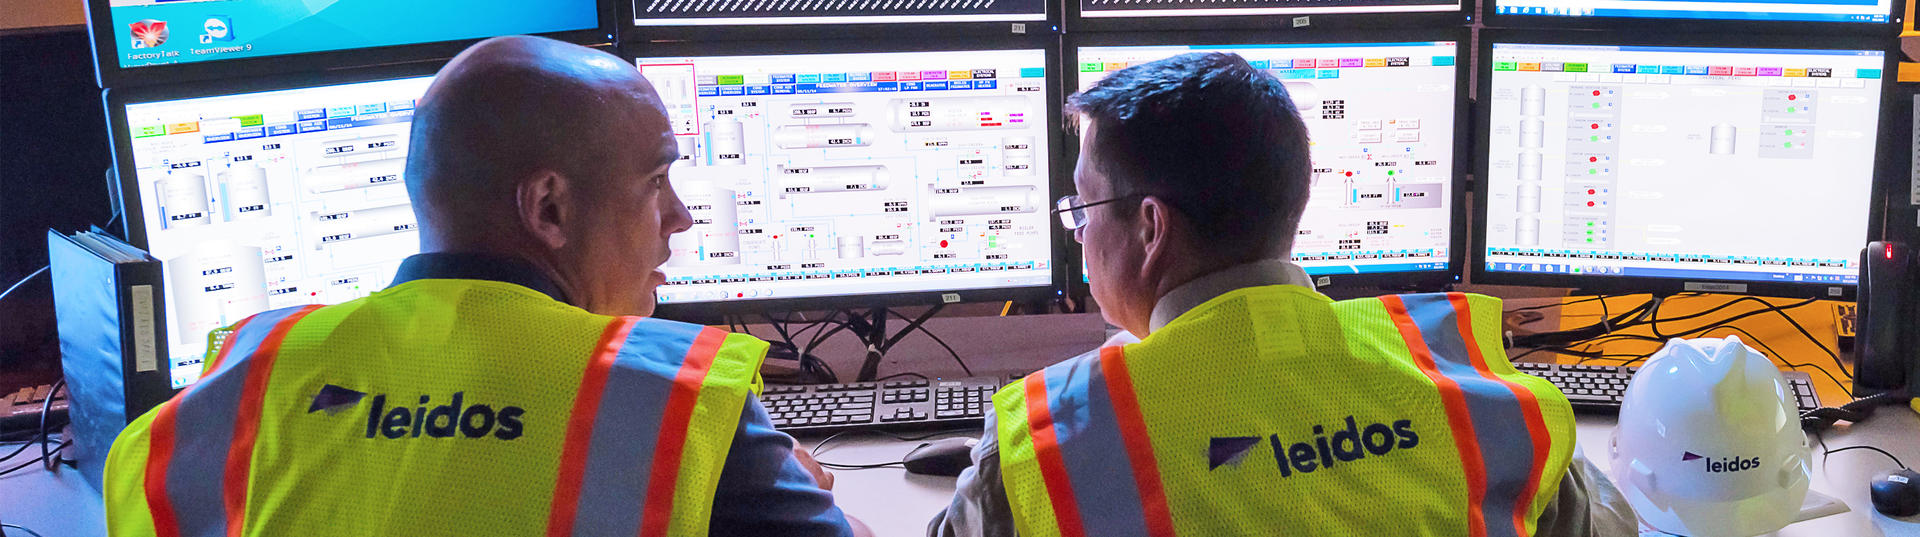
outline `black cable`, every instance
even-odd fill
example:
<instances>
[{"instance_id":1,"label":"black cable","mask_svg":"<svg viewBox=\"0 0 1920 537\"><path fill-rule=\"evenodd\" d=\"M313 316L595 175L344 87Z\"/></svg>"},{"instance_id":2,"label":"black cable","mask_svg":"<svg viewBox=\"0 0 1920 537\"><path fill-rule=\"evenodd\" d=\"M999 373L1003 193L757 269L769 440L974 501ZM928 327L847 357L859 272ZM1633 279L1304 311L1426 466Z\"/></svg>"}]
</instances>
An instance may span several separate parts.
<instances>
[{"instance_id":1,"label":"black cable","mask_svg":"<svg viewBox=\"0 0 1920 537\"><path fill-rule=\"evenodd\" d=\"M1510 313L1512 312L1531 311L1556 308L1600 300L1627 295L1601 295L1596 297L1586 298L1565 302L1558 302L1551 304L1510 309L1505 311Z\"/></svg>"},{"instance_id":2,"label":"black cable","mask_svg":"<svg viewBox=\"0 0 1920 537\"><path fill-rule=\"evenodd\" d=\"M47 272L50 268L50 264L40 268L15 283L4 291L0 291L0 299L3 299L24 284L43 273Z\"/></svg>"},{"instance_id":3,"label":"black cable","mask_svg":"<svg viewBox=\"0 0 1920 537\"><path fill-rule=\"evenodd\" d=\"M938 313L945 308L945 304L936 304L921 315L909 322L907 326L899 330L890 338L886 339L884 344L878 348L882 355L914 331L923 329L925 323ZM904 314L900 315L889 308L882 308L885 312L905 318Z\"/></svg>"},{"instance_id":4,"label":"black cable","mask_svg":"<svg viewBox=\"0 0 1920 537\"><path fill-rule=\"evenodd\" d=\"M1858 399L1836 407L1826 407L1803 412L1800 417L1802 429L1817 432L1831 427L1839 421L1862 422L1871 416L1878 407L1886 405L1904 405L1911 399L1907 394L1899 392L1886 392Z\"/></svg>"},{"instance_id":5,"label":"black cable","mask_svg":"<svg viewBox=\"0 0 1920 537\"><path fill-rule=\"evenodd\" d=\"M1852 450L1863 449L1877 452L1889 458L1902 469L1909 468L1894 455L1880 448L1866 445L1857 445L1833 449L1829 449L1823 453L1823 458L1835 453Z\"/></svg>"},{"instance_id":6,"label":"black cable","mask_svg":"<svg viewBox=\"0 0 1920 537\"><path fill-rule=\"evenodd\" d=\"M33 530L19 525L8 523L0 523L0 528L11 528L20 530L34 537L44 537ZM5 534L0 533L0 537Z\"/></svg>"},{"instance_id":7,"label":"black cable","mask_svg":"<svg viewBox=\"0 0 1920 537\"><path fill-rule=\"evenodd\" d=\"M817 460L819 455L828 443L843 436L858 434L871 434L887 436L900 441L917 441L957 434L973 434L977 432L972 429L952 429L934 432L916 436L906 436L882 430L868 429L854 429L839 432L829 436L815 445L809 452L822 467L845 470L881 468L904 465L904 461L896 461L880 463L860 464L853 464L831 463Z\"/></svg>"},{"instance_id":8,"label":"black cable","mask_svg":"<svg viewBox=\"0 0 1920 537\"><path fill-rule=\"evenodd\" d=\"M878 382L897 378L910 376L919 378L923 380L931 380L930 378L923 374L912 372L903 372L877 378L873 381Z\"/></svg>"},{"instance_id":9,"label":"black cable","mask_svg":"<svg viewBox=\"0 0 1920 537\"><path fill-rule=\"evenodd\" d=\"M25 468L42 462L42 458L36 458L19 465L0 472L0 477L6 476ZM72 441L70 439L62 442L60 446L53 450L57 453L71 445Z\"/></svg>"},{"instance_id":10,"label":"black cable","mask_svg":"<svg viewBox=\"0 0 1920 537\"><path fill-rule=\"evenodd\" d=\"M55 383L49 391L47 398L43 400L43 406L39 418L39 433L41 440L42 461L46 463L47 470L54 471L60 459L52 455L59 450L50 451L47 446L50 437L47 420L51 407L51 403L54 399L65 387L64 377Z\"/></svg>"},{"instance_id":11,"label":"black cable","mask_svg":"<svg viewBox=\"0 0 1920 537\"><path fill-rule=\"evenodd\" d=\"M926 335L946 350L967 376L972 376L974 375L969 366L957 352L941 338L923 324L911 324L906 328L901 331L899 335L894 338L895 341L916 330Z\"/></svg>"}]
</instances>

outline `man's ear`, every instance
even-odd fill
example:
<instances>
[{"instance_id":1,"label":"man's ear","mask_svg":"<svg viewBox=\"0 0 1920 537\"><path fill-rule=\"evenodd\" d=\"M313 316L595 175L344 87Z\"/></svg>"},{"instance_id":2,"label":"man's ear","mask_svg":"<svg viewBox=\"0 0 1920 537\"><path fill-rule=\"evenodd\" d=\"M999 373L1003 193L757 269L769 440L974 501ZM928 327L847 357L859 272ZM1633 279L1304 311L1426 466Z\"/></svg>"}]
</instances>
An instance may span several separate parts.
<instances>
[{"instance_id":1,"label":"man's ear","mask_svg":"<svg viewBox=\"0 0 1920 537\"><path fill-rule=\"evenodd\" d=\"M1169 204L1154 196L1146 196L1142 200L1136 214L1133 231L1142 248L1141 270L1143 275L1156 276L1165 269L1169 261L1168 256L1173 255L1172 233L1174 229L1176 215Z\"/></svg>"},{"instance_id":2,"label":"man's ear","mask_svg":"<svg viewBox=\"0 0 1920 537\"><path fill-rule=\"evenodd\" d=\"M516 215L522 228L532 237L550 250L562 248L567 242L566 226L576 216L569 211L569 199L572 194L571 186L565 176L551 171L541 171L530 178L519 182L516 191Z\"/></svg>"}]
</instances>

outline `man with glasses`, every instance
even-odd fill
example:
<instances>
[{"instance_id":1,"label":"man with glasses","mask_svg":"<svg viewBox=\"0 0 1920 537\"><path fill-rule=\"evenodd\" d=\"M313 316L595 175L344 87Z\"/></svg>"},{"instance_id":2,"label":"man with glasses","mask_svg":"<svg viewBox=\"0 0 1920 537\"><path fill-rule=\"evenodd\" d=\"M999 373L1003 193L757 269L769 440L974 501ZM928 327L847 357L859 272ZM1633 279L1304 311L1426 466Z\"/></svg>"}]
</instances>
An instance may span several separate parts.
<instances>
[{"instance_id":1,"label":"man with glasses","mask_svg":"<svg viewBox=\"0 0 1920 537\"><path fill-rule=\"evenodd\" d=\"M1078 119L1082 142L1074 180L1078 194L1057 203L1062 223L1084 246L1092 293L1107 320L1141 337L1138 343L1111 346L1053 365L1003 389L951 506L929 525L932 536L1415 535L1510 536L1635 534L1634 516L1602 476L1574 457L1574 419L1565 397L1547 382L1514 371L1500 347L1501 303L1495 298L1457 293L1391 296L1336 302L1314 291L1305 271L1287 260L1310 192L1309 132L1281 83L1232 54L1185 54L1119 71L1068 99L1067 110Z\"/></svg>"}]
</instances>

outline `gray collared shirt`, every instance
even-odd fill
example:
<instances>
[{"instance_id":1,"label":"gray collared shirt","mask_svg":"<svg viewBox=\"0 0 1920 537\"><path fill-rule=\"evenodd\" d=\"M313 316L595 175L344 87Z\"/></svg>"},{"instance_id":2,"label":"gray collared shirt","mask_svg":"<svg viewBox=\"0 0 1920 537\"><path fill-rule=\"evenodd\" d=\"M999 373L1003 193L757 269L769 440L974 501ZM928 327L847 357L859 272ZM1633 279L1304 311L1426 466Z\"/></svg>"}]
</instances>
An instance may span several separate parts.
<instances>
[{"instance_id":1,"label":"gray collared shirt","mask_svg":"<svg viewBox=\"0 0 1920 537\"><path fill-rule=\"evenodd\" d=\"M1018 535L1001 475L995 413L987 413L982 439L971 451L974 464L958 477L956 493L950 506L930 520L928 537L1013 537ZM1561 479L1557 495L1540 516L1535 536L1544 537L1634 536L1638 535L1637 519L1617 489L1577 448L1567 474ZM1266 260L1232 267L1197 278L1170 291L1157 301L1150 319L1150 330L1157 330L1208 301L1235 290L1250 287L1274 285L1296 285L1312 288L1312 281L1300 267L1286 260Z\"/></svg>"}]
</instances>

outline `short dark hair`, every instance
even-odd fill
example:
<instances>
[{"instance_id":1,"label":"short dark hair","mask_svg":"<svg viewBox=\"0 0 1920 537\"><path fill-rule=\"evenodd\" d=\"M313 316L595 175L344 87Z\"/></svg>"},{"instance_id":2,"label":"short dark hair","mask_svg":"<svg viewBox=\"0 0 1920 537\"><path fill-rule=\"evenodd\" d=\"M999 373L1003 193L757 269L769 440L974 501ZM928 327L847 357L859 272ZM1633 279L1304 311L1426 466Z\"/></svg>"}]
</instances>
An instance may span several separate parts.
<instances>
[{"instance_id":1,"label":"short dark hair","mask_svg":"<svg viewBox=\"0 0 1920 537\"><path fill-rule=\"evenodd\" d=\"M1066 100L1069 122L1084 114L1099 127L1092 145L1102 159L1095 165L1114 183L1115 195L1146 194L1165 200L1195 224L1199 234L1222 247L1264 257L1288 252L1310 195L1311 167L1307 129L1283 84L1234 53L1191 53L1119 70Z\"/></svg>"}]
</instances>

